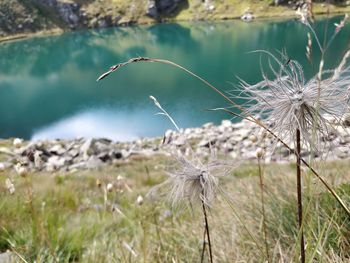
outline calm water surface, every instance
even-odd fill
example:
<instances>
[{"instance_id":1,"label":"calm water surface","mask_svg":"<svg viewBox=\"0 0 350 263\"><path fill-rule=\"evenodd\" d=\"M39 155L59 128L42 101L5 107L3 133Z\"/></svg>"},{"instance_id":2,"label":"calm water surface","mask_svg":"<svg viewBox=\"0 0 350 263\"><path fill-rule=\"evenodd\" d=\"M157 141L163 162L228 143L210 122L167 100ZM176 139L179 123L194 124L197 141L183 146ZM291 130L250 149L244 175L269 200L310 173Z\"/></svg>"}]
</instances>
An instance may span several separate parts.
<instances>
[{"instance_id":1,"label":"calm water surface","mask_svg":"<svg viewBox=\"0 0 350 263\"><path fill-rule=\"evenodd\" d=\"M310 76L316 72L318 65L310 66L305 59L305 49L307 28L296 21L259 21L248 23L237 21L230 22L166 24L76 32L60 35L0 44L0 138L21 137L28 139L42 139L86 137L105 137L117 140L132 140L140 137L160 135L167 129L172 127L169 121L161 116L155 116L157 110L150 100L149 95L155 96L174 118L181 127L193 127L208 122L219 123L227 115L205 111L206 109L226 106L225 101L200 82L169 66L157 64L135 64L122 69L101 82L96 83L96 78L112 65L136 56L144 56L169 59L183 65L204 77L223 91L228 91L238 82L236 75L253 84L260 80L260 56L248 52L259 49L266 49L274 52L285 49L291 58L295 59L305 66L306 75ZM349 44L350 28L348 25L337 37L328 51L326 59L328 67L333 67L338 63ZM317 22L316 29L320 36L327 21ZM339 18L335 18L328 23L331 29ZM317 63L320 53L315 51L313 55Z\"/></svg>"}]
</instances>

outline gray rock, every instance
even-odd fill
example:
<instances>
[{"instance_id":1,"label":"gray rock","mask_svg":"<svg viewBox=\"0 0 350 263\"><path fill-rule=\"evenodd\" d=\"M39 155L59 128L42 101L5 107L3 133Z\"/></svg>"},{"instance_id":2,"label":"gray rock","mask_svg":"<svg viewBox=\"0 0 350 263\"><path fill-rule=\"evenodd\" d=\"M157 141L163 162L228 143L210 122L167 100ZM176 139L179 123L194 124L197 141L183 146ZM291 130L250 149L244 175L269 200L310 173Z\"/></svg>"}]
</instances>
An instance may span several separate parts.
<instances>
[{"instance_id":1,"label":"gray rock","mask_svg":"<svg viewBox=\"0 0 350 263\"><path fill-rule=\"evenodd\" d=\"M147 12L146 14L151 17L154 18L156 18L158 15L158 10L156 5L156 1L154 0L149 0L148 3L147 8Z\"/></svg>"},{"instance_id":2,"label":"gray rock","mask_svg":"<svg viewBox=\"0 0 350 263\"><path fill-rule=\"evenodd\" d=\"M18 258L15 254L9 251L7 252L1 253L0 256L0 263L15 263Z\"/></svg>"},{"instance_id":3,"label":"gray rock","mask_svg":"<svg viewBox=\"0 0 350 263\"><path fill-rule=\"evenodd\" d=\"M95 153L94 150L94 146L93 148L95 141L94 139L87 139L83 144L80 149L81 153L85 156L90 156L94 154Z\"/></svg>"},{"instance_id":4,"label":"gray rock","mask_svg":"<svg viewBox=\"0 0 350 263\"><path fill-rule=\"evenodd\" d=\"M68 162L67 162L66 158L57 156L52 156L48 158L46 165L48 170L51 171L57 170L63 167L65 167Z\"/></svg>"},{"instance_id":5,"label":"gray rock","mask_svg":"<svg viewBox=\"0 0 350 263\"><path fill-rule=\"evenodd\" d=\"M125 156L127 155L125 151L123 155L123 151L113 150L109 153L109 154L112 159L121 159Z\"/></svg>"},{"instance_id":6,"label":"gray rock","mask_svg":"<svg viewBox=\"0 0 350 263\"><path fill-rule=\"evenodd\" d=\"M186 138L185 140L184 136L179 136L179 137L175 139L172 143L174 145L179 146L183 146L186 142Z\"/></svg>"},{"instance_id":7,"label":"gray rock","mask_svg":"<svg viewBox=\"0 0 350 263\"><path fill-rule=\"evenodd\" d=\"M343 121L342 125L343 123L343 126L348 127L350 127L350 113L348 113L344 115Z\"/></svg>"},{"instance_id":8,"label":"gray rock","mask_svg":"<svg viewBox=\"0 0 350 263\"><path fill-rule=\"evenodd\" d=\"M109 153L107 152L103 152L97 155L98 159L99 159L103 162L107 162L107 161L111 160L111 157Z\"/></svg>"},{"instance_id":9,"label":"gray rock","mask_svg":"<svg viewBox=\"0 0 350 263\"><path fill-rule=\"evenodd\" d=\"M63 155L66 151L62 145L58 144L54 145L53 147L49 148L48 152L52 153L50 154L59 155Z\"/></svg>"},{"instance_id":10,"label":"gray rock","mask_svg":"<svg viewBox=\"0 0 350 263\"><path fill-rule=\"evenodd\" d=\"M147 4L147 9L146 14L151 17L154 18L160 17L158 16L161 14L169 14L176 10L176 9L178 6L183 0L149 0Z\"/></svg>"},{"instance_id":11,"label":"gray rock","mask_svg":"<svg viewBox=\"0 0 350 263\"><path fill-rule=\"evenodd\" d=\"M201 127L204 129L210 129L214 127L215 127L214 123L210 122L205 124Z\"/></svg>"},{"instance_id":12,"label":"gray rock","mask_svg":"<svg viewBox=\"0 0 350 263\"><path fill-rule=\"evenodd\" d=\"M254 18L253 14L251 12L247 12L245 13L241 16L241 20L246 21L244 22L249 22L253 20Z\"/></svg>"},{"instance_id":13,"label":"gray rock","mask_svg":"<svg viewBox=\"0 0 350 263\"><path fill-rule=\"evenodd\" d=\"M79 154L79 150L77 149L71 149L68 153L68 155L72 157L72 158L76 158Z\"/></svg>"},{"instance_id":14,"label":"gray rock","mask_svg":"<svg viewBox=\"0 0 350 263\"><path fill-rule=\"evenodd\" d=\"M232 122L229 120L222 120L221 126L227 128L231 128L232 126Z\"/></svg>"},{"instance_id":15,"label":"gray rock","mask_svg":"<svg viewBox=\"0 0 350 263\"><path fill-rule=\"evenodd\" d=\"M91 169L98 169L102 167L103 166L103 162L96 156L90 156L87 162L86 163L86 168Z\"/></svg>"}]
</instances>

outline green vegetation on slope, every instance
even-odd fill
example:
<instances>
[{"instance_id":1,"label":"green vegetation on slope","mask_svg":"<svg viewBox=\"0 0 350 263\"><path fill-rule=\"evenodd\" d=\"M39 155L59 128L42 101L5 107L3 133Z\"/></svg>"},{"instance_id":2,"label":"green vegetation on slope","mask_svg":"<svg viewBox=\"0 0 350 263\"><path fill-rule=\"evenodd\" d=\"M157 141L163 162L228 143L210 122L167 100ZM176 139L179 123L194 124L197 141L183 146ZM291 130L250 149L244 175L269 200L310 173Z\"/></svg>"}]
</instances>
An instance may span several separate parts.
<instances>
[{"instance_id":1,"label":"green vegetation on slope","mask_svg":"<svg viewBox=\"0 0 350 263\"><path fill-rule=\"evenodd\" d=\"M153 23L159 21L179 21L232 19L241 17L247 11L251 11L256 18L279 17L290 17L295 16L295 7L287 5L273 5L274 1L268 0L214 0L210 1L206 4L200 0L190 0L180 3L174 11L170 13L159 13L157 17L152 18L147 15L149 5L147 0L106 0L102 1L96 0L44 0L40 1L34 0L2 0L0 3L0 36L4 41L5 37L17 35L15 36L19 37L36 32L60 32L63 30L67 30L83 28L92 28L123 25L135 23ZM318 1L314 5L314 14L324 14L328 12L335 13L344 13L349 12L350 6L346 1L336 2L331 5L326 5Z\"/></svg>"},{"instance_id":2,"label":"green vegetation on slope","mask_svg":"<svg viewBox=\"0 0 350 263\"><path fill-rule=\"evenodd\" d=\"M0 252L11 250L30 262L196 262L200 259L203 232L202 225L203 221L199 208L189 209L173 209L157 195L150 198L144 197L152 187L165 179L164 169L172 162L165 157L139 158L123 162L99 171L49 174L43 173L30 174L24 179L8 170L0 173ZM230 200L219 195L211 210L209 217L215 262L262 262L263 257L260 248L264 246L261 222L261 210L257 164L249 163L222 180L222 186ZM350 221L336 202L312 176L305 172L304 198L305 216L305 235L307 242L307 262L348 262L350 247ZM294 166L272 164L265 167L266 209L268 245L273 262L295 261L298 254L295 197ZM349 162L332 162L317 168L328 172L322 175L336 187L338 194L350 205L349 170ZM7 178L11 178L16 189L13 195L9 194L4 184ZM136 200L139 195L143 196L145 202L138 204Z\"/></svg>"}]
</instances>

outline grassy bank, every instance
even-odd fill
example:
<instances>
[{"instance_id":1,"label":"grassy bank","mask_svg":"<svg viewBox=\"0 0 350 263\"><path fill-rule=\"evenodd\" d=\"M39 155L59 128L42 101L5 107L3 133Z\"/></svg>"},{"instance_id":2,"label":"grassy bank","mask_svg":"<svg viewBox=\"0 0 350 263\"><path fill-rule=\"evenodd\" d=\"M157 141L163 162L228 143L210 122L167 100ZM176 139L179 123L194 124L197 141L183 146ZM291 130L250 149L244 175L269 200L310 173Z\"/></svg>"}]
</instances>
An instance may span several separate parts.
<instances>
[{"instance_id":1,"label":"grassy bank","mask_svg":"<svg viewBox=\"0 0 350 263\"><path fill-rule=\"evenodd\" d=\"M205 6L202 1L194 0L190 0L180 5L173 13L160 15L157 19L153 19L147 16L147 0L135 0L131 1L125 0L107 0L101 1L93 0L89 1L75 0L66 1L66 2L79 4L81 12L84 12L84 21L77 25L77 29L88 28L95 28L100 26L99 21L108 21L113 25L146 24L150 24L160 22L194 21L203 20L211 21L216 20L239 19L246 11L251 11L256 19L283 18L289 18L296 17L295 10L287 6L278 6L272 5L270 0L249 0L245 1L237 0L230 0L212 1L212 9ZM31 1L5 0L0 3L0 9L6 10L6 16L4 20L0 22L0 42L35 36L62 32L71 30L70 25L60 19L56 11L44 7L31 4ZM342 14L350 12L350 4L328 5L316 2L313 6L313 11L315 15L331 14Z\"/></svg>"},{"instance_id":2,"label":"grassy bank","mask_svg":"<svg viewBox=\"0 0 350 263\"><path fill-rule=\"evenodd\" d=\"M29 174L24 179L11 171L3 171L0 175L0 253L9 250L15 252L15 262L187 262L199 262L202 244L203 219L198 207L179 209L172 209L159 194L149 198L145 196L152 187L165 179L165 169L173 163L166 157L138 158L125 162L121 162L99 171L78 171L67 174L63 173L48 174L44 173ZM258 169L256 163L247 163L240 166L222 181L222 186L227 195L219 195L210 212L209 217L215 262L263 262L265 242L263 236ZM336 202L314 178L305 171L304 176L305 234L307 246L307 262L348 262L350 247L350 222ZM267 225L267 244L271 262L296 262L298 254L295 197L295 188L294 165L286 164L272 164L264 166L265 182L265 206ZM318 170L327 171L323 175L335 188L348 205L350 204L349 170L350 166L348 161L319 164ZM7 178L11 178L15 188L14 194L9 194L4 184ZM143 196L143 203L137 201L138 196Z\"/></svg>"}]
</instances>

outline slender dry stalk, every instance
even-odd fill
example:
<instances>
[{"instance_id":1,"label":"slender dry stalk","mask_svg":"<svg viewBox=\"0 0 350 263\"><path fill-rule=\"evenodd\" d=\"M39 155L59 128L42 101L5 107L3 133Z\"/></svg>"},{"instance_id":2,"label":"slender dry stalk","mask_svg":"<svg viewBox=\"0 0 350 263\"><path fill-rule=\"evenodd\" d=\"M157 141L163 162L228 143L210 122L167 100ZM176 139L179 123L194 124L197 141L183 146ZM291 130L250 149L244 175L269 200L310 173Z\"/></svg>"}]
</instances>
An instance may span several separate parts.
<instances>
[{"instance_id":1,"label":"slender dry stalk","mask_svg":"<svg viewBox=\"0 0 350 263\"><path fill-rule=\"evenodd\" d=\"M205 226L204 231L202 252L201 255L201 261L203 263L206 245L206 237L208 241L208 245L210 262L213 263L212 245L210 235L209 225L207 213L207 207L209 207L215 196L218 186L218 180L217 176L225 175L222 170L221 164L218 162L210 160L207 165L203 165L197 157L197 162L191 161L181 156L177 157L180 165L180 170L168 174L171 176L165 183L170 185L171 190L169 196L174 205L184 199L188 199L191 204L199 199L201 203ZM179 127L171 116L161 105L155 97L150 96L150 98L158 109L160 109L159 115L163 115L168 118L178 131L180 131ZM157 189L164 185L164 183L155 188Z\"/></svg>"},{"instance_id":2,"label":"slender dry stalk","mask_svg":"<svg viewBox=\"0 0 350 263\"><path fill-rule=\"evenodd\" d=\"M203 78L184 67L178 64L168 60L160 59L156 59L144 57L139 57L137 58L133 58L123 63L120 63L113 66L106 72L101 75L97 80L98 81L102 80L108 76L113 72L125 66L133 63L142 62L158 63L173 66L185 72L195 78L199 80L203 83L221 96L233 106L242 111L243 114L238 114L231 111L225 108L218 109L226 112L231 115L240 117L254 123L264 129L269 133L286 148L291 151L293 151L291 147L281 138L275 133L265 124L251 114L243 107L239 105L218 89ZM350 218L350 210L347 206L339 196L332 188L318 173L311 165L302 158L300 158L302 163L315 175L317 179L321 181L321 182L337 201L341 206Z\"/></svg>"},{"instance_id":3,"label":"slender dry stalk","mask_svg":"<svg viewBox=\"0 0 350 263\"><path fill-rule=\"evenodd\" d=\"M208 245L209 250L210 262L213 263L212 246L211 244L210 233L208 219L207 215L206 206L203 200L200 202L202 203L202 207L205 223L205 231L207 235ZM202 255L204 254L203 252ZM205 248L204 246L203 248Z\"/></svg>"},{"instance_id":4,"label":"slender dry stalk","mask_svg":"<svg viewBox=\"0 0 350 263\"><path fill-rule=\"evenodd\" d=\"M301 161L300 157L301 151L301 141L300 134L301 136L300 130L296 130L296 136L297 150L296 148L297 155L296 153L297 158L296 162L297 176L297 194L298 214L299 231L300 235L300 252L301 258L300 262L305 263L305 246L303 228L303 217L302 196L301 175Z\"/></svg>"},{"instance_id":5,"label":"slender dry stalk","mask_svg":"<svg viewBox=\"0 0 350 263\"><path fill-rule=\"evenodd\" d=\"M271 262L271 260L269 252L269 247L267 239L267 229L266 218L265 207L264 188L264 184L263 173L261 165L262 153L258 152L257 151L258 165L259 172L260 192L260 198L262 211L263 229L263 233L266 253L267 259L269 263Z\"/></svg>"}]
</instances>

